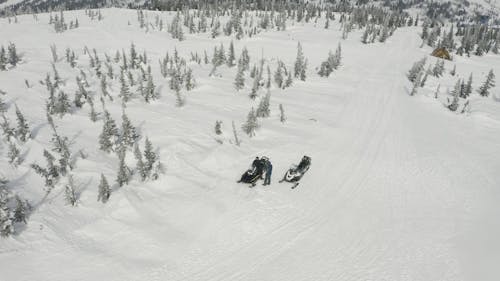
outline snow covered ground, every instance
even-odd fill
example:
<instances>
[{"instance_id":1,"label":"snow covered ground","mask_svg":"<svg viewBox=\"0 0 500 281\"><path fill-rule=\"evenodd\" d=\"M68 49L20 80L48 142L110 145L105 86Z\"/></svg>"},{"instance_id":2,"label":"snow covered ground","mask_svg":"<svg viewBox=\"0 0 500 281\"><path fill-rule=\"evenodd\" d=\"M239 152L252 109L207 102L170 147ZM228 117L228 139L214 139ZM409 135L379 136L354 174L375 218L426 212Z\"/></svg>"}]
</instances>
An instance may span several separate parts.
<instances>
[{"instance_id":1,"label":"snow covered ground","mask_svg":"<svg viewBox=\"0 0 500 281\"><path fill-rule=\"evenodd\" d=\"M146 33L137 26L136 11L106 8L103 21L91 21L80 11L64 13L67 20L79 17L80 28L57 34L48 23L48 15L39 15L39 23L30 16L19 16L19 24L8 24L7 19L0 19L0 46L15 42L25 61L16 68L0 74L0 89L8 93L4 98L10 106L8 117L13 120L15 103L28 119L36 137L23 146L24 163L15 169L7 163L5 142L0 142L0 172L13 183L12 187L32 202L35 208L25 229L19 234L0 240L0 280L24 281L95 280L377 280L498 280L500 256L500 206L500 95L498 86L492 90L494 97L482 98L474 92L469 114L458 114L448 111L442 103L457 80L447 73L456 64L458 76L465 78L473 71L475 90L483 82L488 71L493 68L500 75L500 56L458 57L446 64L447 74L439 80L431 77L415 97L408 96L411 86L405 75L413 63L431 52L429 47L420 48L419 27L406 27L398 30L384 43L365 45L360 42L361 31L354 31L344 41L337 21L326 31L321 24L297 24L282 32L270 31L234 42L238 57L244 45L249 49L253 64L262 56L273 63L279 58L289 66L294 63L297 41L301 42L310 66L306 82L297 81L287 90L271 89L271 117L263 120L255 138L248 138L240 130L241 146L231 144L231 120L240 128L251 108L259 103L248 98L251 82L247 77L246 90L235 92L233 83L237 68L221 67L221 77L208 77L212 66L192 64L198 87L186 95L186 106L175 107L175 96L159 73L158 59L175 48L186 58L190 52L209 53L222 42L227 50L231 37L209 38L208 34L186 35L186 41L173 40L168 33L156 31ZM77 162L73 175L81 193L79 206L72 207L65 205L63 187L58 185L46 198L42 181L28 166L35 161L42 162L42 151L49 143L51 132L45 118L44 103L47 93L39 83L51 69L50 44L56 44L61 58L66 47L76 50L85 66L84 46L113 55L116 50L127 49L133 40L139 52L146 50L162 97L149 105L137 98L127 105L127 113L143 137L148 136L160 152L166 171L158 181L142 183L135 179L127 187L115 188L107 205L96 201L100 172L114 180L118 163L115 154L107 155L98 149L97 137L103 122L90 123L87 107L55 121L62 134L74 140L72 151L84 150L90 156ZM274 166L272 186L251 188L235 182L257 154L269 156ZM312 166L296 190L277 182L292 163L297 163L304 153L312 157ZM314 70L340 42L343 50L343 66L329 78L320 78ZM78 71L61 62L56 64L62 77L72 84ZM222 120L226 141L221 145L214 140L213 127L216 120ZM116 120L120 120L121 104L117 101L106 105ZM283 104L288 121L282 124L279 120L278 104ZM439 82L441 86L440 99L432 98ZM35 86L26 89L25 78ZM111 93L116 97L119 90L116 86ZM90 87L99 90L96 82Z\"/></svg>"}]
</instances>

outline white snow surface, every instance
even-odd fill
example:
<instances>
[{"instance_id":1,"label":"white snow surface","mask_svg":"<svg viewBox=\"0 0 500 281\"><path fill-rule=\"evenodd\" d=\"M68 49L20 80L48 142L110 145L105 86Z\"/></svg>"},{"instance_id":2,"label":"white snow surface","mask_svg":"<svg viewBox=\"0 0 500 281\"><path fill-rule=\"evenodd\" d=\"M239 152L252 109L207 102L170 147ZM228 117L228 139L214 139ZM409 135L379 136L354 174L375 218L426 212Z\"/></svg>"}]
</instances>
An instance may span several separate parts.
<instances>
[{"instance_id":1,"label":"white snow surface","mask_svg":"<svg viewBox=\"0 0 500 281\"><path fill-rule=\"evenodd\" d=\"M254 138L248 138L240 130L241 146L231 144L231 120L240 127L251 107L259 103L247 97L252 82L247 76L246 89L236 93L233 86L236 68L220 67L221 77L209 77L210 65L191 63L198 86L186 95L187 104L180 108L175 106L175 96L159 73L158 59L176 48L181 56L205 50L211 55L214 47L222 42L227 50L230 37L209 38L208 34L186 35L186 41L173 40L168 33L156 31L146 33L138 27L135 10L103 9L104 21L91 21L80 11L66 12L66 21L78 17L81 27L57 35L48 24L48 14L40 15L38 23L30 16L19 16L19 24L8 24L7 19L0 19L0 45L15 42L25 61L16 68L0 74L0 89L8 92L3 98L10 106L7 116L14 122L14 104L18 105L29 121L35 137L21 148L25 161L16 169L7 163L7 144L1 141L0 172L9 179L14 190L31 201L35 208L25 228L16 235L0 240L0 280L19 281L70 281L237 280L326 280L409 280L413 281L500 280L500 246L500 116L499 87L492 89L493 97L482 98L473 92L470 112L463 114L452 113L443 106L447 88L452 89L457 78L446 74L440 79L429 77L426 86L414 97L408 95L411 86L404 75L413 63L431 52L429 47L420 48L419 27L400 28L384 43L365 45L360 42L361 31L352 32L347 40L342 40L338 21L325 31L322 23L289 25L285 32L270 31L240 41L234 40L237 56L246 45L254 64L263 55L273 67L278 57L291 67L295 58L297 41L301 42L309 64L307 82L296 81L287 90L271 89L271 118L260 119L261 127ZM51 69L50 43L56 44L61 58L66 47L74 49L79 56L79 66L85 69L88 63L82 47L96 48L102 59L104 51L113 57L115 50L128 49L133 40L139 52L147 51L157 86L162 87L162 98L148 105L137 97L126 106L127 113L143 137L148 136L159 151L167 170L158 181L142 183L135 178L130 185L114 189L107 205L96 201L99 178L102 171L114 184L118 163L116 155L103 153L98 148L97 138L103 121L92 123L88 117L88 107L55 121L61 133L73 140L72 151L85 150L89 156L78 160L73 174L81 195L78 207L66 206L62 182L44 198L43 182L28 166L35 161L43 163L42 150L50 144L51 132L45 118L44 107L47 90L39 83ZM447 73L456 63L458 76L466 79L472 71L476 90L491 68L500 76L500 56L488 54L482 57L457 57L446 65ZM251 188L235 182L257 155L269 155L274 167L272 185ZM297 163L304 154L312 156L312 166L295 191L277 181L292 163ZM329 78L320 78L314 70L340 42L343 50L343 65ZM67 82L68 92L72 98L77 71L64 62L57 62L59 73ZM222 145L214 140L213 127L216 120L222 120L226 139ZM120 125L121 104L117 99L106 106ZM288 119L283 125L279 120L278 104L283 104ZM93 88L98 93L99 81L89 76ZM441 86L440 99L432 98L439 82ZM117 96L119 89L115 80L112 95ZM35 86L26 89L25 78Z\"/></svg>"}]
</instances>

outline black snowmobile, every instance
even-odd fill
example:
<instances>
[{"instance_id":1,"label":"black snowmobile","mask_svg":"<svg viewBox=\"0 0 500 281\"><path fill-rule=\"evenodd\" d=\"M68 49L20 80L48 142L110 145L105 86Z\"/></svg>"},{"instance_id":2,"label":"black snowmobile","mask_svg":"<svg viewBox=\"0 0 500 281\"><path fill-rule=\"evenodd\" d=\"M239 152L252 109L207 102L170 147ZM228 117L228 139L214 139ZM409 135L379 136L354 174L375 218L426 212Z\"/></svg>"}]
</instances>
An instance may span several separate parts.
<instances>
[{"instance_id":1,"label":"black snowmobile","mask_svg":"<svg viewBox=\"0 0 500 281\"><path fill-rule=\"evenodd\" d=\"M247 183L251 184L251 187L255 186L258 180L263 178L265 163L265 158L263 157L264 158L254 160L253 164L252 162L252 167L249 169L243 174L238 182L239 183L244 182L242 183Z\"/></svg>"},{"instance_id":2,"label":"black snowmobile","mask_svg":"<svg viewBox=\"0 0 500 281\"><path fill-rule=\"evenodd\" d=\"M292 165L292 166L285 174L282 180L280 180L280 183L284 181L289 182L295 184L290 188L295 189L299 184L299 182L303 175L307 172L310 167L311 163L311 158L308 156L304 156L299 164L300 165Z\"/></svg>"}]
</instances>

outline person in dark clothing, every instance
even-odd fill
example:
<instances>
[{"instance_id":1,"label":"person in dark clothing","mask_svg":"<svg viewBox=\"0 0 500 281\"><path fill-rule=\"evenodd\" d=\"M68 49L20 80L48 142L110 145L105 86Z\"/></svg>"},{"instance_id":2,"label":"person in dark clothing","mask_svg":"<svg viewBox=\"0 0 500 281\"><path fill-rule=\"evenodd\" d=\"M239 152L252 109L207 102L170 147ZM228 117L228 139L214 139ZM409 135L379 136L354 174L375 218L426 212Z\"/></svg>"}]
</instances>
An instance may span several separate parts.
<instances>
[{"instance_id":1,"label":"person in dark clothing","mask_svg":"<svg viewBox=\"0 0 500 281\"><path fill-rule=\"evenodd\" d=\"M251 169L248 170L241 176L240 180L237 181L238 183L243 182L245 182L245 178L248 178L249 175L256 173L262 173L263 169L261 166L262 166L262 163L263 159L259 159L259 157L256 157L252 163L251 165Z\"/></svg>"},{"instance_id":2,"label":"person in dark clothing","mask_svg":"<svg viewBox=\"0 0 500 281\"><path fill-rule=\"evenodd\" d=\"M297 168L298 171L301 171L306 167L310 165L310 157L306 156L303 156L303 157Z\"/></svg>"},{"instance_id":3,"label":"person in dark clothing","mask_svg":"<svg viewBox=\"0 0 500 281\"><path fill-rule=\"evenodd\" d=\"M253 168L257 169L259 166L261 162L262 161L258 158L260 157L256 157L252 163L252 168Z\"/></svg>"},{"instance_id":4,"label":"person in dark clothing","mask_svg":"<svg viewBox=\"0 0 500 281\"><path fill-rule=\"evenodd\" d=\"M257 161L255 165L256 171L257 173L261 175L260 179L264 178L261 176L263 175L265 171L265 167L266 159L263 157L255 160Z\"/></svg>"},{"instance_id":5,"label":"person in dark clothing","mask_svg":"<svg viewBox=\"0 0 500 281\"><path fill-rule=\"evenodd\" d=\"M264 185L270 185L270 183L272 172L272 162L271 164L270 159L267 159L266 163L265 161L265 165L266 173L265 174Z\"/></svg>"}]
</instances>

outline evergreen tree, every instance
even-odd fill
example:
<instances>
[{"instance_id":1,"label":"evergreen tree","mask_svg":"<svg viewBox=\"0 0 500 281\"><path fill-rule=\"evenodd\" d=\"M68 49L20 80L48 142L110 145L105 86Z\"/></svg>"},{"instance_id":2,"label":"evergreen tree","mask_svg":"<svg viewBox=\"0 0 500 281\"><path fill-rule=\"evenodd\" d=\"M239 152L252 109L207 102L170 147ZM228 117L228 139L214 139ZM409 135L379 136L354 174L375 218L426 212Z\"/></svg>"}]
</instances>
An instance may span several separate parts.
<instances>
[{"instance_id":1,"label":"evergreen tree","mask_svg":"<svg viewBox=\"0 0 500 281\"><path fill-rule=\"evenodd\" d=\"M151 74L148 74L147 82L146 87L143 94L145 101L149 103L152 99L153 100L157 99L157 94L155 90L155 86L153 82L153 79ZM142 85L142 81L140 81L141 86Z\"/></svg>"},{"instance_id":2,"label":"evergreen tree","mask_svg":"<svg viewBox=\"0 0 500 281\"><path fill-rule=\"evenodd\" d=\"M55 162L55 158L51 153L44 149L44 153L43 154L45 158L47 163L47 167L45 168L44 168L37 164L31 164L31 168L33 168L35 172L45 179L45 187L49 187L49 191L53 188L56 182L59 178L59 168L55 165L54 160Z\"/></svg>"},{"instance_id":3,"label":"evergreen tree","mask_svg":"<svg viewBox=\"0 0 500 281\"><path fill-rule=\"evenodd\" d=\"M52 66L54 78L54 87L57 88L60 86L63 81L62 80L58 73L58 72L54 63L52 63Z\"/></svg>"},{"instance_id":4,"label":"evergreen tree","mask_svg":"<svg viewBox=\"0 0 500 281\"><path fill-rule=\"evenodd\" d=\"M463 81L460 79L458 79L454 87L454 88L450 94L453 96L461 97L463 92Z\"/></svg>"},{"instance_id":5,"label":"evergreen tree","mask_svg":"<svg viewBox=\"0 0 500 281\"><path fill-rule=\"evenodd\" d=\"M0 98L0 113L3 114L8 110L8 108L7 104L3 101L1 97Z\"/></svg>"},{"instance_id":6,"label":"evergreen tree","mask_svg":"<svg viewBox=\"0 0 500 281\"><path fill-rule=\"evenodd\" d=\"M64 114L69 113L71 105L70 104L69 99L67 95L64 91L60 90L58 95L56 104L54 109L55 113L60 113L58 114L62 117Z\"/></svg>"},{"instance_id":7,"label":"evergreen tree","mask_svg":"<svg viewBox=\"0 0 500 281\"><path fill-rule=\"evenodd\" d=\"M218 19L215 21L215 25L214 23L211 33L212 38L215 38L221 34L220 29L221 25L219 20Z\"/></svg>"},{"instance_id":8,"label":"evergreen tree","mask_svg":"<svg viewBox=\"0 0 500 281\"><path fill-rule=\"evenodd\" d=\"M242 66L245 71L250 69L250 59L248 51L246 47L244 47L241 54L240 58L242 65Z\"/></svg>"},{"instance_id":9,"label":"evergreen tree","mask_svg":"<svg viewBox=\"0 0 500 281\"><path fill-rule=\"evenodd\" d=\"M114 146L116 142L116 139L119 134L118 135L118 130L114 120L112 118L107 110L104 110L104 122L102 131L100 135L99 134L99 139L100 149L106 152L108 152L112 151Z\"/></svg>"},{"instance_id":10,"label":"evergreen tree","mask_svg":"<svg viewBox=\"0 0 500 281\"><path fill-rule=\"evenodd\" d=\"M73 178L70 174L68 177L68 182L65 186L65 199L67 204L72 206L76 206L78 201L78 195L75 189Z\"/></svg>"},{"instance_id":11,"label":"evergreen tree","mask_svg":"<svg viewBox=\"0 0 500 281\"><path fill-rule=\"evenodd\" d=\"M267 89L269 90L271 87L271 73L269 65L267 65L267 73L266 88Z\"/></svg>"},{"instance_id":12,"label":"evergreen tree","mask_svg":"<svg viewBox=\"0 0 500 281\"><path fill-rule=\"evenodd\" d=\"M217 46L216 47L215 45L213 54L212 59L212 61L211 61L214 68L214 69L222 64L220 60L219 53Z\"/></svg>"},{"instance_id":13,"label":"evergreen tree","mask_svg":"<svg viewBox=\"0 0 500 281\"><path fill-rule=\"evenodd\" d=\"M389 32L388 21L384 22L381 28L381 31L379 37L379 42L385 42L389 36Z\"/></svg>"},{"instance_id":14,"label":"evergreen tree","mask_svg":"<svg viewBox=\"0 0 500 281\"><path fill-rule=\"evenodd\" d=\"M278 66L274 74L274 80L277 85L279 88L283 88L284 82L284 81L285 70L283 62L278 60Z\"/></svg>"},{"instance_id":15,"label":"evergreen tree","mask_svg":"<svg viewBox=\"0 0 500 281\"><path fill-rule=\"evenodd\" d=\"M333 71L333 70L337 68L338 66L336 59L336 57L330 50L328 57L328 59L321 64L320 69L318 73L321 77L329 77L329 76Z\"/></svg>"},{"instance_id":16,"label":"evergreen tree","mask_svg":"<svg viewBox=\"0 0 500 281\"><path fill-rule=\"evenodd\" d=\"M204 50L204 62L205 64L209 64L209 61L208 56L206 50Z\"/></svg>"},{"instance_id":17,"label":"evergreen tree","mask_svg":"<svg viewBox=\"0 0 500 281\"><path fill-rule=\"evenodd\" d=\"M485 97L489 96L489 89L490 89L495 86L495 80L494 82L495 76L493 72L493 70L492 68L489 72L485 81L480 87L478 91L479 94L484 97L485 95Z\"/></svg>"},{"instance_id":18,"label":"evergreen tree","mask_svg":"<svg viewBox=\"0 0 500 281\"><path fill-rule=\"evenodd\" d=\"M9 163L14 165L15 166L19 165L22 161L22 160L20 157L20 152L16 145L14 143L10 142L9 145L8 155Z\"/></svg>"},{"instance_id":19,"label":"evergreen tree","mask_svg":"<svg viewBox=\"0 0 500 281\"><path fill-rule=\"evenodd\" d=\"M242 129L249 137L253 137L255 134L256 129L259 127L256 114L254 108L252 108L247 117L247 119L246 123L243 124Z\"/></svg>"},{"instance_id":20,"label":"evergreen tree","mask_svg":"<svg viewBox=\"0 0 500 281\"><path fill-rule=\"evenodd\" d=\"M109 199L111 194L111 190L107 180L105 176L101 173L101 177L100 182L98 188L98 196L97 201L99 201L103 203L106 203Z\"/></svg>"},{"instance_id":21,"label":"evergreen tree","mask_svg":"<svg viewBox=\"0 0 500 281\"><path fill-rule=\"evenodd\" d=\"M299 75L300 80L305 81L306 79L306 73L308 61L307 58L304 62L304 64L300 72L300 77Z\"/></svg>"},{"instance_id":22,"label":"evergreen tree","mask_svg":"<svg viewBox=\"0 0 500 281\"><path fill-rule=\"evenodd\" d=\"M30 137L31 139L31 133L27 122L23 115L19 109L16 104L17 129L15 133L17 138L18 139L23 142L26 142Z\"/></svg>"},{"instance_id":23,"label":"evergreen tree","mask_svg":"<svg viewBox=\"0 0 500 281\"><path fill-rule=\"evenodd\" d=\"M139 95L144 97L145 98L147 97L143 81L142 79L138 79L138 83L137 92Z\"/></svg>"},{"instance_id":24,"label":"evergreen tree","mask_svg":"<svg viewBox=\"0 0 500 281\"><path fill-rule=\"evenodd\" d=\"M253 66L250 72L250 76L251 78L255 78L256 77L258 73L258 69L257 69L256 65L253 65Z\"/></svg>"},{"instance_id":25,"label":"evergreen tree","mask_svg":"<svg viewBox=\"0 0 500 281\"><path fill-rule=\"evenodd\" d=\"M425 57L420 60L414 63L412 67L409 71L407 75L408 79L413 83L424 69L426 61L426 59Z\"/></svg>"},{"instance_id":26,"label":"evergreen tree","mask_svg":"<svg viewBox=\"0 0 500 281\"><path fill-rule=\"evenodd\" d=\"M146 170L145 163L144 165L142 154L140 150L139 145L136 143L134 147L134 155L136 159L137 162L136 169L141 179L141 181L145 181L147 178L148 174Z\"/></svg>"},{"instance_id":27,"label":"evergreen tree","mask_svg":"<svg viewBox=\"0 0 500 281\"><path fill-rule=\"evenodd\" d=\"M10 124L9 120L4 116L6 115L2 115L3 121L0 125L3 131L3 134L6 140L9 141L10 141L11 138L15 137L15 128L11 127Z\"/></svg>"},{"instance_id":28,"label":"evergreen tree","mask_svg":"<svg viewBox=\"0 0 500 281\"><path fill-rule=\"evenodd\" d=\"M116 181L121 188L124 185L129 183L131 176L130 170L126 164L125 161L126 151L125 147L121 147L118 153L119 159L119 168Z\"/></svg>"},{"instance_id":29,"label":"evergreen tree","mask_svg":"<svg viewBox=\"0 0 500 281\"><path fill-rule=\"evenodd\" d=\"M107 77L108 75L109 79L113 79L112 80L114 79L114 74L113 65L112 67L111 63L107 62L106 64L107 72Z\"/></svg>"},{"instance_id":30,"label":"evergreen tree","mask_svg":"<svg viewBox=\"0 0 500 281\"><path fill-rule=\"evenodd\" d=\"M9 43L8 48L8 61L12 66L16 66L20 59L17 53L16 47L13 43Z\"/></svg>"},{"instance_id":31,"label":"evergreen tree","mask_svg":"<svg viewBox=\"0 0 500 281\"><path fill-rule=\"evenodd\" d=\"M9 193L6 186L7 182L3 177L0 181L0 237L6 237L14 232L14 228L13 224L14 220L14 216L8 205L9 201Z\"/></svg>"},{"instance_id":32,"label":"evergreen tree","mask_svg":"<svg viewBox=\"0 0 500 281\"><path fill-rule=\"evenodd\" d=\"M432 72L434 77L439 77L443 75L444 67L444 60L440 59L439 59L435 61L437 62L436 63L433 68Z\"/></svg>"},{"instance_id":33,"label":"evergreen tree","mask_svg":"<svg viewBox=\"0 0 500 281\"><path fill-rule=\"evenodd\" d=\"M127 74L127 78L129 82L129 84L131 87L135 86L135 82L132 71L130 70L128 70ZM138 81L144 81L139 77L138 77ZM144 71L142 70L144 69L140 68L142 72ZM126 80L125 83L126 85Z\"/></svg>"},{"instance_id":34,"label":"evergreen tree","mask_svg":"<svg viewBox=\"0 0 500 281\"><path fill-rule=\"evenodd\" d=\"M5 48L2 46L0 46L0 71L4 71L6 70L6 66L8 61L7 60Z\"/></svg>"},{"instance_id":35,"label":"evergreen tree","mask_svg":"<svg viewBox=\"0 0 500 281\"><path fill-rule=\"evenodd\" d=\"M251 99L255 99L257 97L257 93L260 87L260 75L258 74L256 74L254 78L252 88L250 93L249 96Z\"/></svg>"},{"instance_id":36,"label":"evergreen tree","mask_svg":"<svg viewBox=\"0 0 500 281\"><path fill-rule=\"evenodd\" d=\"M256 111L256 116L259 117L266 118L264 117L269 117L270 113L270 100L271 94L269 90L263 98L262 98Z\"/></svg>"},{"instance_id":37,"label":"evergreen tree","mask_svg":"<svg viewBox=\"0 0 500 281\"><path fill-rule=\"evenodd\" d=\"M458 109L459 103L460 87L460 80L458 80L451 94L453 99L452 99L451 103L447 106L449 110L454 111L455 111Z\"/></svg>"},{"instance_id":38,"label":"evergreen tree","mask_svg":"<svg viewBox=\"0 0 500 281\"><path fill-rule=\"evenodd\" d=\"M234 85L236 89L238 91L244 88L245 84L244 69L244 68L243 64L238 64L237 74L235 80Z\"/></svg>"},{"instance_id":39,"label":"evergreen tree","mask_svg":"<svg viewBox=\"0 0 500 281\"><path fill-rule=\"evenodd\" d=\"M123 72L124 71L127 70L129 65L128 66L127 57L123 49L122 50L122 64L121 68Z\"/></svg>"},{"instance_id":40,"label":"evergreen tree","mask_svg":"<svg viewBox=\"0 0 500 281\"><path fill-rule=\"evenodd\" d=\"M484 53L484 49L483 44L477 44L476 50L474 54L477 56L482 56Z\"/></svg>"},{"instance_id":41,"label":"evergreen tree","mask_svg":"<svg viewBox=\"0 0 500 281\"><path fill-rule=\"evenodd\" d=\"M226 62L229 67L233 67L235 64L236 59L235 58L235 53L233 41L231 41L230 44L228 54L226 61Z\"/></svg>"},{"instance_id":42,"label":"evergreen tree","mask_svg":"<svg viewBox=\"0 0 500 281\"><path fill-rule=\"evenodd\" d=\"M151 142L150 142L149 138L146 138L145 143L144 156L145 160L144 167L145 165L145 170L148 176L150 176L153 170L155 164L159 157L155 154L154 149Z\"/></svg>"},{"instance_id":43,"label":"evergreen tree","mask_svg":"<svg viewBox=\"0 0 500 281\"><path fill-rule=\"evenodd\" d=\"M15 206L16 206L13 213L13 221L15 222L27 224L27 218L32 208L28 201L26 200L22 200L17 194L15 197Z\"/></svg>"},{"instance_id":44,"label":"evergreen tree","mask_svg":"<svg viewBox=\"0 0 500 281\"><path fill-rule=\"evenodd\" d=\"M284 84L285 88L286 88L291 86L293 82L292 74L291 71L289 71L287 77L286 81L285 82L285 86Z\"/></svg>"},{"instance_id":45,"label":"evergreen tree","mask_svg":"<svg viewBox=\"0 0 500 281\"><path fill-rule=\"evenodd\" d=\"M53 136L51 140L53 146L52 150L60 154L59 165L58 169L61 175L65 175L68 169L73 169L73 168L70 162L71 158L71 153L69 147L70 145L68 137L61 137L57 132L56 128L50 115L47 116L47 117L53 131Z\"/></svg>"},{"instance_id":46,"label":"evergreen tree","mask_svg":"<svg viewBox=\"0 0 500 281\"><path fill-rule=\"evenodd\" d=\"M236 35L236 39L239 40L243 38L244 34L243 28L240 26L239 25L237 31Z\"/></svg>"},{"instance_id":47,"label":"evergreen tree","mask_svg":"<svg viewBox=\"0 0 500 281\"><path fill-rule=\"evenodd\" d=\"M135 46L135 45L132 41L130 48L130 64L131 68L137 68L138 64L137 66L138 57L137 52Z\"/></svg>"},{"instance_id":48,"label":"evergreen tree","mask_svg":"<svg viewBox=\"0 0 500 281\"><path fill-rule=\"evenodd\" d=\"M74 103L77 108L81 108L83 106L84 102L85 101L82 101L83 98L87 98L88 94L80 78L76 76L77 86L78 84L78 89L75 94L74 99ZM50 90L51 96L51 100L49 103L49 109L53 109L55 106L55 98L53 98L52 99L54 90L52 89ZM53 110L48 110L52 113ZM51 101L54 100L54 102Z\"/></svg>"},{"instance_id":49,"label":"evergreen tree","mask_svg":"<svg viewBox=\"0 0 500 281\"><path fill-rule=\"evenodd\" d=\"M341 44L339 43L337 48L333 57L329 57L328 61L332 68L336 70L341 64L342 57Z\"/></svg>"},{"instance_id":50,"label":"evergreen tree","mask_svg":"<svg viewBox=\"0 0 500 281\"><path fill-rule=\"evenodd\" d=\"M217 57L218 61L218 65L222 65L227 62L226 53L224 47L224 46L221 42L220 48L218 50Z\"/></svg>"},{"instance_id":51,"label":"evergreen tree","mask_svg":"<svg viewBox=\"0 0 500 281\"><path fill-rule=\"evenodd\" d=\"M112 98L108 91L107 86L106 76L103 75L101 78L100 84L101 88L101 92L103 97L108 97L111 101L112 99Z\"/></svg>"},{"instance_id":52,"label":"evergreen tree","mask_svg":"<svg viewBox=\"0 0 500 281\"><path fill-rule=\"evenodd\" d=\"M47 165L47 175L54 180L51 181L54 183L56 182L54 181L58 179L60 175L59 171L60 171L59 167L55 164L55 158L49 151L45 150L44 149L44 154L43 154L46 159ZM52 186L54 185L49 185Z\"/></svg>"},{"instance_id":53,"label":"evergreen tree","mask_svg":"<svg viewBox=\"0 0 500 281\"><path fill-rule=\"evenodd\" d=\"M473 79L472 72L469 77L466 86L465 84L464 93L466 99L472 92L472 83Z\"/></svg>"},{"instance_id":54,"label":"evergreen tree","mask_svg":"<svg viewBox=\"0 0 500 281\"><path fill-rule=\"evenodd\" d=\"M492 50L493 53L495 54L499 54L500 52L500 32L497 32L497 37L495 41L495 43L493 43ZM0 71L1 69L1 57L0 59Z\"/></svg>"},{"instance_id":55,"label":"evergreen tree","mask_svg":"<svg viewBox=\"0 0 500 281\"><path fill-rule=\"evenodd\" d=\"M303 53L301 44L298 41L297 50L297 55L294 67L294 77L297 78L302 77L302 73L305 73L305 68L306 62Z\"/></svg>"},{"instance_id":56,"label":"evergreen tree","mask_svg":"<svg viewBox=\"0 0 500 281\"><path fill-rule=\"evenodd\" d=\"M77 58L74 51L72 51L69 59L69 63L72 68L75 68L77 64Z\"/></svg>"},{"instance_id":57,"label":"evergreen tree","mask_svg":"<svg viewBox=\"0 0 500 281\"><path fill-rule=\"evenodd\" d=\"M222 133L222 128L221 130L222 122L223 121L217 120L216 120L215 124L215 128L214 128L216 136L217 135L221 135Z\"/></svg>"},{"instance_id":58,"label":"evergreen tree","mask_svg":"<svg viewBox=\"0 0 500 281\"><path fill-rule=\"evenodd\" d=\"M129 86L128 86L126 81L125 80L124 73L122 70L120 77L120 97L121 97L123 102L127 102L130 100L131 96Z\"/></svg>"},{"instance_id":59,"label":"evergreen tree","mask_svg":"<svg viewBox=\"0 0 500 281\"><path fill-rule=\"evenodd\" d=\"M139 137L135 127L132 124L130 120L124 111L123 110L122 117L122 127L120 141L121 145L131 147L135 144Z\"/></svg>"},{"instance_id":60,"label":"evergreen tree","mask_svg":"<svg viewBox=\"0 0 500 281\"><path fill-rule=\"evenodd\" d=\"M370 30L371 30L369 25L367 25L365 30L362 36L361 41L364 44L368 44L369 42L368 38L370 34Z\"/></svg>"},{"instance_id":61,"label":"evergreen tree","mask_svg":"<svg viewBox=\"0 0 500 281\"><path fill-rule=\"evenodd\" d=\"M190 68L188 68L185 74L185 87L187 91L193 90L196 84L195 80L193 76L192 69Z\"/></svg>"},{"instance_id":62,"label":"evergreen tree","mask_svg":"<svg viewBox=\"0 0 500 281\"><path fill-rule=\"evenodd\" d=\"M455 47L454 40L454 35L453 26L452 24L448 33L443 39L442 46L449 50L453 51ZM444 35L444 32L443 33Z\"/></svg>"}]
</instances>

